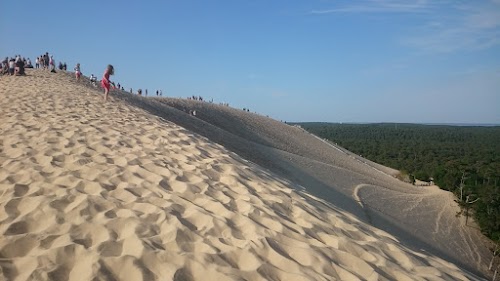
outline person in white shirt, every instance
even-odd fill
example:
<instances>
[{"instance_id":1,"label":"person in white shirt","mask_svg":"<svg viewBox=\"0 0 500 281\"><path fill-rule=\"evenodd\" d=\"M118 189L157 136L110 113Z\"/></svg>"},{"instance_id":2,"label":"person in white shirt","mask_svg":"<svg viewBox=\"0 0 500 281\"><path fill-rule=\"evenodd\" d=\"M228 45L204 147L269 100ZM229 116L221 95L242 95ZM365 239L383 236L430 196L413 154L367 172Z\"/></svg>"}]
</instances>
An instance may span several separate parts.
<instances>
[{"instance_id":1,"label":"person in white shirt","mask_svg":"<svg viewBox=\"0 0 500 281\"><path fill-rule=\"evenodd\" d=\"M9 73L10 75L14 75L15 69L15 61L16 60L13 59L9 60L8 64L9 66Z\"/></svg>"},{"instance_id":2,"label":"person in white shirt","mask_svg":"<svg viewBox=\"0 0 500 281\"><path fill-rule=\"evenodd\" d=\"M93 86L97 86L96 81L97 81L97 77L92 74L91 73L90 80Z\"/></svg>"}]
</instances>

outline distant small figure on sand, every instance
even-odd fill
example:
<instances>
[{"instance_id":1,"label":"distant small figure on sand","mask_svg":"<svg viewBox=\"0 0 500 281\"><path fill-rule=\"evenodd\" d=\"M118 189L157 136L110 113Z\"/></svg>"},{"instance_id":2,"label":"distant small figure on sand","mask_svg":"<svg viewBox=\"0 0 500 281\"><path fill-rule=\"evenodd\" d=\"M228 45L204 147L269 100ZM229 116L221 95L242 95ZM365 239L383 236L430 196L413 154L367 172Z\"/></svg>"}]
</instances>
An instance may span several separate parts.
<instances>
[{"instance_id":1,"label":"distant small figure on sand","mask_svg":"<svg viewBox=\"0 0 500 281\"><path fill-rule=\"evenodd\" d=\"M56 68L55 65L55 61L52 55L51 54L49 61L50 68L50 72L55 73L56 73L55 68Z\"/></svg>"},{"instance_id":2,"label":"distant small figure on sand","mask_svg":"<svg viewBox=\"0 0 500 281\"><path fill-rule=\"evenodd\" d=\"M97 78L98 77L94 76L94 74L91 74L90 79L91 83L95 88L97 85Z\"/></svg>"},{"instance_id":3,"label":"distant small figure on sand","mask_svg":"<svg viewBox=\"0 0 500 281\"><path fill-rule=\"evenodd\" d=\"M20 59L15 63L16 69L16 75L26 75L25 72L25 65L23 60L21 59Z\"/></svg>"},{"instance_id":4,"label":"distant small figure on sand","mask_svg":"<svg viewBox=\"0 0 500 281\"><path fill-rule=\"evenodd\" d=\"M103 75L103 77L101 83L102 87L105 89L104 96L104 100L107 101L109 93L111 81L109 79L110 75L114 75L114 68L112 65L108 65Z\"/></svg>"},{"instance_id":5,"label":"distant small figure on sand","mask_svg":"<svg viewBox=\"0 0 500 281\"><path fill-rule=\"evenodd\" d=\"M75 76L78 82L79 80L80 82L81 72L80 67L80 63L77 63L74 69L75 71Z\"/></svg>"},{"instance_id":6,"label":"distant small figure on sand","mask_svg":"<svg viewBox=\"0 0 500 281\"><path fill-rule=\"evenodd\" d=\"M1 72L0 74L3 75L8 74L8 58L5 58L5 60L3 60L1 64L2 68L1 67Z\"/></svg>"},{"instance_id":7,"label":"distant small figure on sand","mask_svg":"<svg viewBox=\"0 0 500 281\"><path fill-rule=\"evenodd\" d=\"M15 73L15 59L11 58L8 63L8 70L9 68L8 72L10 75L14 75Z\"/></svg>"},{"instance_id":8,"label":"distant small figure on sand","mask_svg":"<svg viewBox=\"0 0 500 281\"><path fill-rule=\"evenodd\" d=\"M49 67L49 55L47 51L43 56L44 65L44 69L48 69Z\"/></svg>"}]
</instances>

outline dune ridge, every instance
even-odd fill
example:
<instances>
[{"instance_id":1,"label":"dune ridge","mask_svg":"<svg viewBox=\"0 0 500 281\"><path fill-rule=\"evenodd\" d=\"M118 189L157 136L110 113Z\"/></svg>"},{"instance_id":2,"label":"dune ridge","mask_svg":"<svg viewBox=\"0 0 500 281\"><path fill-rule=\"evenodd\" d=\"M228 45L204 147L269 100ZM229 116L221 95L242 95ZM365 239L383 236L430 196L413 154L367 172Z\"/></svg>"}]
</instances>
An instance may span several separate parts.
<instances>
[{"instance_id":1,"label":"dune ridge","mask_svg":"<svg viewBox=\"0 0 500 281\"><path fill-rule=\"evenodd\" d=\"M479 275L492 275L487 266L492 257L492 243L482 235L477 226L471 220L467 226L464 217L456 217L459 210L452 193L434 187L424 188L403 183L394 177L396 171L372 162L312 135L299 128L259 115L228 107L190 100L174 98L145 99L131 95L117 95L117 98L133 103L149 112L162 117L220 144L241 156L303 187L313 194L354 215L361 220L391 233L404 243L419 251L424 251L437 255ZM196 110L197 114L195 119L187 113L191 110ZM362 184L363 189L357 189Z\"/></svg>"},{"instance_id":2,"label":"dune ridge","mask_svg":"<svg viewBox=\"0 0 500 281\"><path fill-rule=\"evenodd\" d=\"M142 98L113 95L112 102L103 103L101 93L63 73L53 74L40 70L28 70L27 77L2 77L0 91L0 195L0 233L0 276L6 280L480 280L477 276L435 255L410 249L392 235L368 224L361 219L363 208L356 204L352 213L308 192L307 182L293 181L258 165L199 134L143 110ZM307 159L298 147L296 155L282 148L284 157ZM330 163L342 174L349 170L341 163ZM351 165L355 173L365 173L361 167ZM189 118L196 122L194 117L177 115L176 119ZM265 155L269 151L263 148L256 155ZM372 176L375 185L384 180ZM362 188L361 200L369 199Z\"/></svg>"}]
</instances>

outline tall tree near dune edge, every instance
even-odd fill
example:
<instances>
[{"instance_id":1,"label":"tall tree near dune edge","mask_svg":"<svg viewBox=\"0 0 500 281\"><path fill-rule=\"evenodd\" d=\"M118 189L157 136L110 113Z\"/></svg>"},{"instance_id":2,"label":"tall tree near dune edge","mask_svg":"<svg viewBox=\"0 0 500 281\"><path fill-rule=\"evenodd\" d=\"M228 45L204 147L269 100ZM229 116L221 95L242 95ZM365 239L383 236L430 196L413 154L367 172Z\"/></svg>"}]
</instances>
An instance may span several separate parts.
<instances>
[{"instance_id":1,"label":"tall tree near dune edge","mask_svg":"<svg viewBox=\"0 0 500 281\"><path fill-rule=\"evenodd\" d=\"M495 247L496 248L492 249L493 255L488 267L488 270L492 270L494 262L499 254L500 250L499 245L500 241L498 241L495 243Z\"/></svg>"}]
</instances>

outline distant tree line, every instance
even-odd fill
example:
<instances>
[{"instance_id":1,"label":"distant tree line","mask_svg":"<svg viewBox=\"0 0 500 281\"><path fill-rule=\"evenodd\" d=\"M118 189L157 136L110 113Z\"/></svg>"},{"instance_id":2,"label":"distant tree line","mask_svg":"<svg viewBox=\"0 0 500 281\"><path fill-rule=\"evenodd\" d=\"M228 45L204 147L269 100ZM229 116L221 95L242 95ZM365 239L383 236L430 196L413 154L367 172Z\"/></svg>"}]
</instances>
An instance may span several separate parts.
<instances>
[{"instance_id":1,"label":"distant tree line","mask_svg":"<svg viewBox=\"0 0 500 281\"><path fill-rule=\"evenodd\" d=\"M465 215L473 214L483 233L495 241L500 241L500 126L485 127L402 124L345 124L323 123L298 123L301 127L312 133L337 144L355 153L375 162L397 169L412 178L424 181L432 180L441 188L452 192L457 196L456 200L462 208Z\"/></svg>"}]
</instances>

